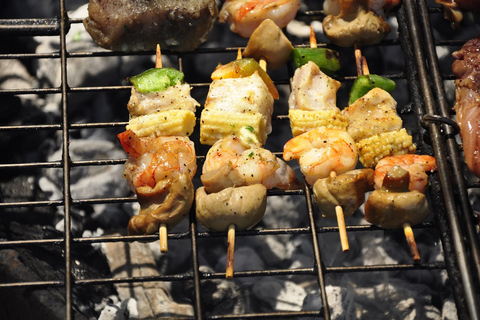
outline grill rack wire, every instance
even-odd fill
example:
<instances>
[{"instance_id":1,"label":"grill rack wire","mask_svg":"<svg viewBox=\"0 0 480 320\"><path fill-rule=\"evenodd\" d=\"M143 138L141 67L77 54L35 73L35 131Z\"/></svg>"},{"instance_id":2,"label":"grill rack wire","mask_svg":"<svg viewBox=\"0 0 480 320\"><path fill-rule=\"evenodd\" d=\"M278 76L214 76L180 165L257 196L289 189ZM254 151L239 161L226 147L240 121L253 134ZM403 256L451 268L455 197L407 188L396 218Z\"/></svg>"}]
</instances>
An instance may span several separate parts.
<instances>
[{"instance_id":1,"label":"grill rack wire","mask_svg":"<svg viewBox=\"0 0 480 320\"><path fill-rule=\"evenodd\" d=\"M67 52L65 39L71 24L81 23L81 19L70 19L65 9L65 0L59 0L60 16L55 18L39 19L0 19L0 32L17 36L59 36L61 45L59 52L43 54L34 53L20 54L0 54L0 59L61 59L61 86L52 88L0 90L0 95L43 94L60 94L62 98L62 118L60 124L0 126L0 133L17 131L34 132L38 130L62 131L63 155L60 161L23 163L0 163L0 172L12 169L58 168L63 170L63 199L16 202L4 201L0 204L0 210L21 207L64 207L65 217L64 238L0 241L0 249L41 245L55 245L63 247L65 256L65 278L59 281L19 282L0 283L0 290L19 288L60 287L65 289L66 319L73 319L72 302L72 290L74 286L99 285L118 282L179 281L193 281L195 319L268 319L283 319L309 317L331 318L325 282L326 275L335 273L416 270L446 270L451 281L459 319L480 319L478 293L480 274L480 256L472 209L468 196L468 189L480 187L474 183L467 184L461 159L461 147L455 139L456 131L455 124L451 122L451 110L446 99L443 84L444 79L453 79L452 75L441 75L435 51L436 43L429 24L429 15L443 13L439 6L428 6L424 0L405 0L396 13L398 24L398 39L382 41L381 45L401 46L404 56L406 73L384 75L393 79L406 79L417 121L422 124L430 140L417 139L416 143L423 152L434 154L439 165L438 174L431 175L431 202L434 215L433 222L426 222L414 228L438 228L446 262L392 265L326 266L321 257L318 235L338 231L337 227L317 226L310 188L290 191L269 190L268 195L293 196L303 196L307 207L309 226L304 228L284 229L262 229L237 232L237 236L251 236L293 234L305 234L311 236L315 264L309 268L242 271L235 272L235 277L312 275L316 277L324 308L315 311L281 312L235 315L209 315L202 305L201 280L224 278L224 273L200 273L197 250L198 240L211 237L225 237L225 233L198 232L193 210L189 218L189 229L185 232L169 233L168 240L185 239L191 240L192 260L192 273L164 275L158 277L124 278L75 279L72 274L72 253L76 246L104 242L155 241L158 236L108 236L84 238L73 238L71 230L71 210L73 206L127 202L136 201L135 197L95 199L73 199L70 190L70 168L85 166L122 165L125 159L81 161L71 161L69 154L69 133L76 129L113 127L123 129L127 122L83 123L71 123L68 116L69 94L85 92L113 90L130 90L127 86L69 87L67 77L67 64L69 59L96 56L116 56L124 54L117 52ZM207 54L217 52L237 52L237 47L196 49L193 54ZM369 225L347 225L347 232L366 232L380 229ZM321 17L322 13L318 11L303 11L298 15L309 18ZM183 55L177 54L179 69L183 71ZM210 83L190 83L194 87L206 87ZM278 115L276 121L288 121L287 115ZM460 45L459 40L441 44ZM342 81L352 81L353 76L338 79ZM288 79L280 79L275 83L288 83ZM289 76L294 74L290 66ZM282 153L276 149L277 156ZM204 156L199 155L200 162Z\"/></svg>"}]
</instances>

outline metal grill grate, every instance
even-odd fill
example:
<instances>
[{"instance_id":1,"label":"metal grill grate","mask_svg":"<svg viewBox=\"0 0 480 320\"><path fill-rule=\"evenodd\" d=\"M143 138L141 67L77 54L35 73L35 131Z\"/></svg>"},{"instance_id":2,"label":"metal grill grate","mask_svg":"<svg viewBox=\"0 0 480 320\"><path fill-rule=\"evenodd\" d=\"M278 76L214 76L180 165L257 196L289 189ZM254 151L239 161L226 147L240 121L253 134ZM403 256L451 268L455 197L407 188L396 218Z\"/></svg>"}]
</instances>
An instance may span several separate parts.
<instances>
[{"instance_id":1,"label":"metal grill grate","mask_svg":"<svg viewBox=\"0 0 480 320\"><path fill-rule=\"evenodd\" d=\"M236 271L234 277L266 279L273 277L305 276L314 278L323 303L322 309L311 311L292 311L220 315L211 313L202 302L202 280L225 278L224 272L206 273L199 270L198 249L210 239L225 239L226 233L211 233L199 231L193 213L191 213L187 231L168 233L169 241L186 240L191 242L191 272L150 277L116 278L101 277L93 279L76 278L72 272L72 255L80 246L108 242L156 241L158 236L124 236L74 237L71 228L72 208L87 205L135 202L135 197L80 199L72 197L70 175L74 168L88 166L121 166L126 159L113 159L82 161L71 161L69 147L72 132L83 129L108 128L115 132L122 132L127 121L72 123L70 116L71 102L77 94L108 91L128 93L130 87L122 85L75 87L68 85L67 66L72 59L83 59L121 56L126 54L117 52L98 52L68 51L65 40L71 26L82 23L80 19L69 19L65 9L65 1L59 0L60 16L43 19L0 19L0 32L19 39L24 36L58 36L61 45L57 53L1 53L0 60L17 59L28 61L39 59L59 59L61 63L61 85L47 88L15 89L0 90L1 97L29 94L50 95L61 95L62 118L57 123L10 125L0 126L0 134L22 133L27 137L43 131L60 132L64 153L59 161L20 162L13 160L0 164L0 172L5 173L11 170L18 172L50 168L56 168L63 172L63 196L57 200L46 200L39 198L18 201L1 199L0 209L3 214L11 208L31 208L32 212L41 207L63 207L65 218L65 230L63 238L24 239L0 241L0 249L43 246L60 246L64 251L64 278L59 280L26 281L0 283L0 290L7 292L16 288L61 287L65 292L66 319L73 319L72 291L77 287L86 287L116 283L175 281L193 283L195 319L292 319L312 317L332 318L326 288L330 276L349 273L375 274L382 272L428 271L433 272L447 270L460 319L479 319L477 291L480 265L477 239L471 205L468 199L467 188L478 188L478 183L466 184L457 144L452 127L440 121L451 116L443 90L443 79L452 80L452 75L443 76L436 68L435 42L429 32L429 15L443 13L438 7L427 7L424 1L406 0L396 13L398 24L398 35L366 50L366 55L373 57L387 47L400 53L404 61L393 71L388 70L384 75L401 83L410 95L411 109L402 109L402 118L408 119L415 128L414 138L421 152L434 154L439 164L438 173L432 175L430 191L433 221L424 222L414 229L426 229L438 234L444 253L443 259L420 264L334 265L321 258L326 254L319 246L323 235L338 232L338 228L323 223L311 199L310 188L291 191L270 190L267 196L298 197L304 199L308 225L296 228L257 229L237 232L237 238L285 235L303 235L312 239L312 263L311 267L262 270ZM192 57L205 54L217 60L216 55L235 54L239 47L204 47L191 53L179 54L167 51L163 53L174 58L180 70L185 72L187 81L193 86L193 93L203 94L210 82L189 81L189 68ZM347 220L347 233L358 234L378 232L382 229L368 225L350 225ZM307 22L321 21L322 13L314 10L299 12L297 19ZM272 77L277 85L287 87L294 70L289 66L286 72ZM289 127L287 109L275 114L273 127ZM351 69L336 78L348 87L355 77ZM460 45L463 40L455 40L441 45ZM353 50L343 50L341 56L353 56ZM206 153L198 152L199 168ZM277 145L273 152L279 155L283 151ZM154 52L146 52L132 55L147 56ZM296 46L306 45L297 39ZM423 51L422 40L427 44ZM384 231L391 234L397 231Z\"/></svg>"}]
</instances>

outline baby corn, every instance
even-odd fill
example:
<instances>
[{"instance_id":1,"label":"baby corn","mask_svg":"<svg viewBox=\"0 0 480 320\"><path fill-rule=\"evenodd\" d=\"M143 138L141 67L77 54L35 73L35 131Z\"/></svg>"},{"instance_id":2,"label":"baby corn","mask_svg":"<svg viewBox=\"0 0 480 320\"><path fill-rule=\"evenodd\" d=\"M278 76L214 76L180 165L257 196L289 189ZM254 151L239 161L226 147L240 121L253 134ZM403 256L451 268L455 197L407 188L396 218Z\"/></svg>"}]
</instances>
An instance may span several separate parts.
<instances>
[{"instance_id":1,"label":"baby corn","mask_svg":"<svg viewBox=\"0 0 480 320\"><path fill-rule=\"evenodd\" d=\"M407 132L405 128L403 128L397 131L391 131L373 135L367 138L363 139L356 143L359 154L359 159L363 166L367 168L374 167L378 161L387 156L394 155L401 155L409 153L414 153L416 150L416 145L413 143L412 138Z\"/></svg>"},{"instance_id":2,"label":"baby corn","mask_svg":"<svg viewBox=\"0 0 480 320\"><path fill-rule=\"evenodd\" d=\"M336 110L317 110L313 111L307 110L290 109L289 114L290 124L293 136L296 136L309 131L318 127L325 127L329 128L346 130L348 126L349 122L349 118Z\"/></svg>"},{"instance_id":3,"label":"baby corn","mask_svg":"<svg viewBox=\"0 0 480 320\"><path fill-rule=\"evenodd\" d=\"M167 110L161 112L145 115L130 119L129 123L125 129L134 131L137 136L142 137L149 137L153 138L161 136L190 136L194 129L196 122L195 114L188 110Z\"/></svg>"},{"instance_id":4,"label":"baby corn","mask_svg":"<svg viewBox=\"0 0 480 320\"><path fill-rule=\"evenodd\" d=\"M249 113L231 112L207 108L202 111L200 121L200 143L208 145L212 145L217 141L231 134L239 135L242 127L250 127L257 137L261 144L265 143L267 138L266 121L263 115L259 113Z\"/></svg>"}]
</instances>

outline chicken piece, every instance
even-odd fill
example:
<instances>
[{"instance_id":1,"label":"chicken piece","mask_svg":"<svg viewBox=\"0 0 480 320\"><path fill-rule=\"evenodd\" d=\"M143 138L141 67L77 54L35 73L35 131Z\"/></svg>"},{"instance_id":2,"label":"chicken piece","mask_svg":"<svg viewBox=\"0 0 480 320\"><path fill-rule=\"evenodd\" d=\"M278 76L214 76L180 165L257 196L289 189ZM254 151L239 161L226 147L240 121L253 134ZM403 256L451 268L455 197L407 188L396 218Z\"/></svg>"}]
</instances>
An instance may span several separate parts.
<instances>
[{"instance_id":1,"label":"chicken piece","mask_svg":"<svg viewBox=\"0 0 480 320\"><path fill-rule=\"evenodd\" d=\"M191 179L188 174L180 174L171 179L162 180L156 184L154 188L148 186L144 186L136 188L137 199L140 205L140 210L138 214L130 218L128 226L128 235L134 235L153 234L158 232L160 225L165 224L170 230L184 219L189 212L192 206L194 198L194 187Z\"/></svg>"},{"instance_id":2,"label":"chicken piece","mask_svg":"<svg viewBox=\"0 0 480 320\"><path fill-rule=\"evenodd\" d=\"M403 124L402 119L398 116L396 109L397 103L389 93L379 88L375 88L371 90L364 96L346 108L342 111L350 120L347 130L356 142L379 133L401 130Z\"/></svg>"},{"instance_id":3,"label":"chicken piece","mask_svg":"<svg viewBox=\"0 0 480 320\"><path fill-rule=\"evenodd\" d=\"M286 27L291 20L293 20L300 7L301 0L226 0L223 4L218 17L220 23L228 22L232 31L245 38L249 38L262 21L266 19L270 19L281 28Z\"/></svg>"},{"instance_id":4,"label":"chicken piece","mask_svg":"<svg viewBox=\"0 0 480 320\"><path fill-rule=\"evenodd\" d=\"M391 31L390 27L381 16L372 11L368 11L362 6L357 4L345 9L343 7L341 12L338 16L330 15L326 16L323 21L323 29L326 36L333 44L343 47L349 47L355 44L362 45L370 45L378 43Z\"/></svg>"},{"instance_id":5,"label":"chicken piece","mask_svg":"<svg viewBox=\"0 0 480 320\"><path fill-rule=\"evenodd\" d=\"M365 202L365 193L373 190L373 169L356 169L340 175L317 180L313 186L314 200L321 211L323 216L332 219L337 219L335 208L341 205L345 218L350 216Z\"/></svg>"},{"instance_id":6,"label":"chicken piece","mask_svg":"<svg viewBox=\"0 0 480 320\"><path fill-rule=\"evenodd\" d=\"M169 87L162 91L150 93L141 93L133 86L131 90L131 95L127 106L131 119L144 115L157 113L163 111L176 109L177 110L187 110L195 113L196 109L200 104L190 95L191 87L189 84L184 83Z\"/></svg>"},{"instance_id":7,"label":"chicken piece","mask_svg":"<svg viewBox=\"0 0 480 320\"><path fill-rule=\"evenodd\" d=\"M411 226L421 223L430 213L427 200L423 193L417 190L409 191L408 187L410 179L408 171L398 166L395 166L389 170L385 176L382 189L373 191L368 198L365 207L365 219L369 222L381 228L392 229L402 228L407 224Z\"/></svg>"},{"instance_id":8,"label":"chicken piece","mask_svg":"<svg viewBox=\"0 0 480 320\"><path fill-rule=\"evenodd\" d=\"M309 111L320 110L328 110L339 111L338 107L336 106L337 92L341 86L340 82L330 77L321 71L319 67L313 62L309 61L308 63L297 69L295 71L292 82L292 88L293 88L288 101L290 109L309 110Z\"/></svg>"},{"instance_id":9,"label":"chicken piece","mask_svg":"<svg viewBox=\"0 0 480 320\"><path fill-rule=\"evenodd\" d=\"M223 110L221 111L232 112L232 117L235 117L234 113L258 113L262 115L266 122L266 133L268 134L272 132L271 119L273 111L273 106L274 100L269 91L267 86L260 76L255 71L251 76L238 78L215 79L211 84L204 107L206 109Z\"/></svg>"},{"instance_id":10,"label":"chicken piece","mask_svg":"<svg viewBox=\"0 0 480 320\"><path fill-rule=\"evenodd\" d=\"M279 27L270 19L266 19L258 26L252 34L242 55L245 57L253 58L258 61L263 58L267 63L267 68L273 70L282 68L291 58L294 47Z\"/></svg>"},{"instance_id":11,"label":"chicken piece","mask_svg":"<svg viewBox=\"0 0 480 320\"><path fill-rule=\"evenodd\" d=\"M207 194L204 187L198 188L196 192L196 216L198 221L207 229L211 231L227 231L230 225L235 225L236 230L243 230L251 228L255 225L263 218L266 208L266 199L267 191L266 187L261 184L254 184L254 185L238 187L230 187L216 193Z\"/></svg>"},{"instance_id":12,"label":"chicken piece","mask_svg":"<svg viewBox=\"0 0 480 320\"><path fill-rule=\"evenodd\" d=\"M460 128L460 134L462 141L465 160L469 170L480 178L480 79L480 56L479 52L480 48L480 36L466 42L461 49L453 53L455 60L451 67L457 78L455 81L456 91L456 100L454 108L456 112L456 119Z\"/></svg>"},{"instance_id":13,"label":"chicken piece","mask_svg":"<svg viewBox=\"0 0 480 320\"><path fill-rule=\"evenodd\" d=\"M209 33L212 29L218 15L218 9L215 0L197 0L193 1L171 0L136 1L128 0L121 1L113 0L90 0L88 8L88 16L83 22L86 30L98 45L106 49L121 51L135 51L154 50L158 43L162 48L180 52L189 51L194 49L206 40Z\"/></svg>"}]
</instances>

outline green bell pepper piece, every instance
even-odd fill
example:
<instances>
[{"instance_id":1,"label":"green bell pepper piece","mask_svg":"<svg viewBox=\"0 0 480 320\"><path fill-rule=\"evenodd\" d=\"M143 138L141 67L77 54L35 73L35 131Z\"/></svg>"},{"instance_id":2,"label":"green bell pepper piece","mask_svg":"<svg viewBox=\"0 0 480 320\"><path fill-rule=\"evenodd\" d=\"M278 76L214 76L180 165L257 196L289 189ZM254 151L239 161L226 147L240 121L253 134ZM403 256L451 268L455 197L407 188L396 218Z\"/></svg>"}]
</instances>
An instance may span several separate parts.
<instances>
[{"instance_id":1,"label":"green bell pepper piece","mask_svg":"<svg viewBox=\"0 0 480 320\"><path fill-rule=\"evenodd\" d=\"M171 86L184 82L184 74L181 72L173 68L151 68L138 75L126 79L131 82L138 91L142 93L150 93L155 92L162 91L166 89Z\"/></svg>"},{"instance_id":2,"label":"green bell pepper piece","mask_svg":"<svg viewBox=\"0 0 480 320\"><path fill-rule=\"evenodd\" d=\"M336 71L340 70L341 66L339 57L339 53L337 51L325 48L294 48L292 56L293 62L296 68L298 68L305 64L309 61L316 63L323 72L331 77Z\"/></svg>"},{"instance_id":3,"label":"green bell pepper piece","mask_svg":"<svg viewBox=\"0 0 480 320\"><path fill-rule=\"evenodd\" d=\"M356 100L360 98L366 94L372 89L377 87L383 89L391 94L396 87L396 83L392 80L378 75L372 74L362 75L357 78L354 82L350 92L348 104L353 104Z\"/></svg>"}]
</instances>

